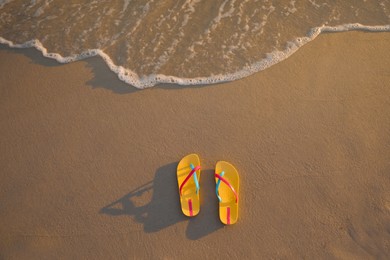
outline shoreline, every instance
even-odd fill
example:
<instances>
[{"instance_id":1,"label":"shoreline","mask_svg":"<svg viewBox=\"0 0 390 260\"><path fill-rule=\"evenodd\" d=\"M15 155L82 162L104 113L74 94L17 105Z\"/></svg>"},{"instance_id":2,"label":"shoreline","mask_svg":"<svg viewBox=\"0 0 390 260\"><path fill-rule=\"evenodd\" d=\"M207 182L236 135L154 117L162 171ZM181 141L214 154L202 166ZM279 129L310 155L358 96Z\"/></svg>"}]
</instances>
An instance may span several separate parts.
<instances>
[{"instance_id":1,"label":"shoreline","mask_svg":"<svg viewBox=\"0 0 390 260\"><path fill-rule=\"evenodd\" d=\"M130 87L118 79L98 57L63 65L43 57L37 50L0 48L0 137L1 164L0 258L104 258L250 258L389 258L390 234L390 181L388 177L390 149L390 52L390 33L345 32L340 34L322 34L285 60L265 70L237 81L220 84L187 86L161 85L141 91ZM240 215L237 225L225 227L219 222L213 171L217 160L230 161L240 172ZM202 165L201 190L201 212L197 217L188 219L180 212L175 169L179 160L188 153L199 153Z\"/></svg>"},{"instance_id":2,"label":"shoreline","mask_svg":"<svg viewBox=\"0 0 390 260\"><path fill-rule=\"evenodd\" d=\"M354 32L363 31L361 32L382 33L386 32L390 34L390 25L383 25L371 26L358 23L345 24L334 26L325 26L315 27L309 30L307 35L288 41L284 50L280 50L266 54L266 58L260 60L235 72L213 76L186 78L181 78L173 75L155 74L146 75L141 77L135 72L122 66L115 64L110 57L103 51L99 49L89 49L79 54L64 57L57 53L49 53L43 45L37 38L23 43L17 44L0 36L0 44L13 48L34 48L41 53L44 57L55 60L61 64L65 64L84 60L89 58L98 57L102 59L110 70L115 73L120 80L126 83L131 87L142 89L150 88L160 84L175 84L183 86L200 85L221 84L231 82L245 78L254 74L265 70L287 59L305 45L316 39L319 35L329 33Z\"/></svg>"}]
</instances>

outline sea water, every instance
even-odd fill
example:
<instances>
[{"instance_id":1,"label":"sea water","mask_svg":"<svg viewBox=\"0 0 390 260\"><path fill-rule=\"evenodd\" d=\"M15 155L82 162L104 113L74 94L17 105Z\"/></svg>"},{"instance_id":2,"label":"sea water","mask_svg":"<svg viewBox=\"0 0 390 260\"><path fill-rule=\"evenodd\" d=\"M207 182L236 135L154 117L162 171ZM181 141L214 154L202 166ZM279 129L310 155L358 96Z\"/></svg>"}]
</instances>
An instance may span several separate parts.
<instances>
[{"instance_id":1,"label":"sea water","mask_svg":"<svg viewBox=\"0 0 390 260\"><path fill-rule=\"evenodd\" d=\"M236 80L265 69L285 59L322 32L336 32L352 30L385 31L390 32L390 0L211 0L43 0L0 0L0 43L19 48L35 47L45 56L66 63L98 55L103 58L109 68L116 73L120 79L138 88L150 87L160 83L175 83L183 85L206 84Z\"/></svg>"}]
</instances>

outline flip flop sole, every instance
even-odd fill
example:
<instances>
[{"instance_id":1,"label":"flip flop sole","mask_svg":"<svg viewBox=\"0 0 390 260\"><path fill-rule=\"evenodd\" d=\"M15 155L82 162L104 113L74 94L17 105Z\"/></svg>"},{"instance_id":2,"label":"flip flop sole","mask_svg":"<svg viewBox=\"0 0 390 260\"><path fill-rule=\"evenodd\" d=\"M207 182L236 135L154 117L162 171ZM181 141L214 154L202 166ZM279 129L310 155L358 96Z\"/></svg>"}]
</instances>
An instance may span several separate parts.
<instances>
[{"instance_id":1,"label":"flip flop sole","mask_svg":"<svg viewBox=\"0 0 390 260\"><path fill-rule=\"evenodd\" d=\"M235 197L234 193L228 185L221 183L218 190L221 201L219 204L219 216L222 223L226 225L230 225L236 223L238 219L239 212L238 207L239 209L239 200L236 201L236 197ZM224 172L223 178L229 182L232 187L233 187L237 194L239 194L239 176L238 172L235 167L231 164L227 162L223 161L219 161L216 165L216 170L215 168L217 174ZM215 178L216 183L218 182L218 178Z\"/></svg>"},{"instance_id":2,"label":"flip flop sole","mask_svg":"<svg viewBox=\"0 0 390 260\"><path fill-rule=\"evenodd\" d=\"M185 184L182 189L182 194L180 194L180 187L190 172L192 171L191 164L194 166L200 166L200 160L198 154L190 154L181 159L178 165L177 170L177 178L178 182L179 192L181 207L183 214L190 217L195 216L199 213L200 209L200 204L199 193L200 192L196 193L196 185L194 179L191 177ZM196 174L199 182L200 180L200 170L197 170L194 174Z\"/></svg>"}]
</instances>

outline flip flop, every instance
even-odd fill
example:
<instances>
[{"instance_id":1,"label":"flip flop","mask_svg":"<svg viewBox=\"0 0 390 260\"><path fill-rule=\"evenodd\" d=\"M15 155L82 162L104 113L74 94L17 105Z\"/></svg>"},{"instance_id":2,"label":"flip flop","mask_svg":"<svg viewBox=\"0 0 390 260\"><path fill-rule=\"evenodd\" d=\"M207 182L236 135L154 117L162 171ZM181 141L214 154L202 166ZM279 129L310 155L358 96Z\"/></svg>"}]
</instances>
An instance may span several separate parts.
<instances>
[{"instance_id":1,"label":"flip flop","mask_svg":"<svg viewBox=\"0 0 390 260\"><path fill-rule=\"evenodd\" d=\"M200 209L199 191L200 169L201 169L199 156L196 154L190 154L181 159L178 165L177 170L177 178L178 182L180 199L181 207L182 211L185 215L190 217L195 216L199 213Z\"/></svg>"},{"instance_id":2,"label":"flip flop","mask_svg":"<svg viewBox=\"0 0 390 260\"><path fill-rule=\"evenodd\" d=\"M219 200L219 214L221 222L226 225L230 225L236 223L238 219L239 193L239 177L238 172L233 165L227 162L223 161L219 161L216 165L215 173L216 189L216 193Z\"/></svg>"}]
</instances>

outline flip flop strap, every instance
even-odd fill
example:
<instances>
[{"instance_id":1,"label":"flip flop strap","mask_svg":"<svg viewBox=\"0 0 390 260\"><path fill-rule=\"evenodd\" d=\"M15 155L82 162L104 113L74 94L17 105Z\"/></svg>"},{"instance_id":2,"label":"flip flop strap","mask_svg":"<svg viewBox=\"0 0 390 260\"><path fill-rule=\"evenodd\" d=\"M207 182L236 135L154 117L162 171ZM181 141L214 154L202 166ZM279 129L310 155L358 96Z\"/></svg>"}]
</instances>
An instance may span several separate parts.
<instances>
[{"instance_id":1,"label":"flip flop strap","mask_svg":"<svg viewBox=\"0 0 390 260\"><path fill-rule=\"evenodd\" d=\"M196 168L195 166L187 176L180 186L180 195L182 195L182 190L184 186L190 178L195 172L201 168L200 166L196 166ZM197 185L197 189L198 191L198 187ZM197 181L196 182L197 184Z\"/></svg>"},{"instance_id":2,"label":"flip flop strap","mask_svg":"<svg viewBox=\"0 0 390 260\"><path fill-rule=\"evenodd\" d=\"M216 186L216 194L220 202L222 201L221 197L220 197L219 193L218 189L219 191L220 182L221 184L221 179L218 179ZM220 177L223 177L225 173L223 170L220 174Z\"/></svg>"},{"instance_id":3,"label":"flip flop strap","mask_svg":"<svg viewBox=\"0 0 390 260\"><path fill-rule=\"evenodd\" d=\"M197 174L193 174L193 178L196 186L196 193L197 195L200 188L197 176ZM191 169L194 169L195 168L193 164L190 164Z\"/></svg>"},{"instance_id":4,"label":"flip flop strap","mask_svg":"<svg viewBox=\"0 0 390 260\"><path fill-rule=\"evenodd\" d=\"M232 186L226 179L222 177L224 173L223 171L221 174L219 174L215 173L215 177L219 179L218 180L216 190L217 195L220 201L221 201L221 199L219 195L219 191L217 190L219 190L220 182L221 181L224 183L231 189L235 196L236 201L234 202L238 203L238 195L234 188Z\"/></svg>"}]
</instances>

